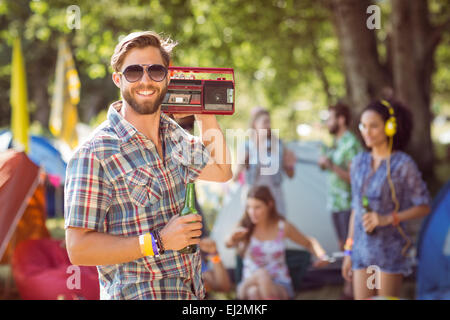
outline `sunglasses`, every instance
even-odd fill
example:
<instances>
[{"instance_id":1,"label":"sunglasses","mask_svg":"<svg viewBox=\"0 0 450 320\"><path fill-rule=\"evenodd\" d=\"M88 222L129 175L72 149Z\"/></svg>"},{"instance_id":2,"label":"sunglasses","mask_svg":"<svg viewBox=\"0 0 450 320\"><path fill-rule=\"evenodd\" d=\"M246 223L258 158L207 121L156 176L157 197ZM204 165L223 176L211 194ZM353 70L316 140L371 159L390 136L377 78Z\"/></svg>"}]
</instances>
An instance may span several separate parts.
<instances>
[{"instance_id":1,"label":"sunglasses","mask_svg":"<svg viewBox=\"0 0 450 320\"><path fill-rule=\"evenodd\" d=\"M124 72L118 72L119 75L123 75L127 81L131 83L139 81L143 77L144 71L144 67L147 72L148 76L154 81L159 82L163 81L167 75L168 72L167 68L162 65L156 64L149 65L147 64L134 64L136 65L131 65L125 68Z\"/></svg>"}]
</instances>

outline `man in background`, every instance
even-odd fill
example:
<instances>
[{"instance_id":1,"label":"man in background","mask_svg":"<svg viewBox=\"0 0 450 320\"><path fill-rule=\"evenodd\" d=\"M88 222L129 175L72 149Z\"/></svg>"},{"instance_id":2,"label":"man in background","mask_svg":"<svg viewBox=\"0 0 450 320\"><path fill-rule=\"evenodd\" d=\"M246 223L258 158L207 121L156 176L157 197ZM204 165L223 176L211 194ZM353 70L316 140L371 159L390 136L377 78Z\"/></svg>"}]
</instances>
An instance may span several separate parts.
<instances>
[{"instance_id":1,"label":"man in background","mask_svg":"<svg viewBox=\"0 0 450 320\"><path fill-rule=\"evenodd\" d=\"M348 130L351 119L350 109L344 103L339 103L329 107L329 115L327 121L327 127L330 133L333 137L333 146L326 154L321 156L318 161L319 166L324 170L328 170L328 186L327 209L332 214L333 222L339 243L340 250L343 251L348 232L348 228L351 210L350 164L354 156L360 152L362 148L357 138ZM345 296L351 296L351 288L347 288L343 291Z\"/></svg>"}]
</instances>

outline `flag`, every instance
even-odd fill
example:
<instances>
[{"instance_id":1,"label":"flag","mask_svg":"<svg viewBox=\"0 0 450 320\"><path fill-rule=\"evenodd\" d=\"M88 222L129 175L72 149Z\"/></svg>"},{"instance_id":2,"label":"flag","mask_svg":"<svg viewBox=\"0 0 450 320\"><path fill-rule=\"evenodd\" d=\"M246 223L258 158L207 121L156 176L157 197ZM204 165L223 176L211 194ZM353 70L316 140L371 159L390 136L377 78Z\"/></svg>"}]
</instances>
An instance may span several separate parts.
<instances>
[{"instance_id":1,"label":"flag","mask_svg":"<svg viewBox=\"0 0 450 320\"><path fill-rule=\"evenodd\" d=\"M54 136L63 140L73 149L77 146L78 142L76 127L78 120L77 105L80 99L80 81L75 66L71 51L65 39L61 38L59 42L54 89L49 125L50 130Z\"/></svg>"},{"instance_id":2,"label":"flag","mask_svg":"<svg viewBox=\"0 0 450 320\"><path fill-rule=\"evenodd\" d=\"M29 124L29 118L27 104L27 87L24 60L21 48L20 38L15 38L13 44L12 64L11 75L11 84L10 101L12 109L11 122L11 128L13 136L14 145L19 149L24 150L27 154L29 150L28 132Z\"/></svg>"}]
</instances>

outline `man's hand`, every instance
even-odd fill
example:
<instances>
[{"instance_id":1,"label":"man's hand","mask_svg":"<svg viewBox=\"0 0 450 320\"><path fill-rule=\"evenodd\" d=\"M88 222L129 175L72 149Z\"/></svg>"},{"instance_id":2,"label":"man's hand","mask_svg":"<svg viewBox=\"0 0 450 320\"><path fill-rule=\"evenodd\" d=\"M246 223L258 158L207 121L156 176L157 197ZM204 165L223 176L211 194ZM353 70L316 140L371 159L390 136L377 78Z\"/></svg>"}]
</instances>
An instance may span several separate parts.
<instances>
[{"instance_id":1,"label":"man's hand","mask_svg":"<svg viewBox=\"0 0 450 320\"><path fill-rule=\"evenodd\" d=\"M164 228L160 230L161 239L166 250L180 250L184 248L189 245L199 244L200 240L202 225L202 217L197 214L190 214L185 216L181 216L177 215L173 216Z\"/></svg>"},{"instance_id":2,"label":"man's hand","mask_svg":"<svg viewBox=\"0 0 450 320\"><path fill-rule=\"evenodd\" d=\"M330 159L324 156L321 156L318 161L318 165L319 165L321 169L330 169L332 165L332 163Z\"/></svg>"},{"instance_id":3,"label":"man's hand","mask_svg":"<svg viewBox=\"0 0 450 320\"><path fill-rule=\"evenodd\" d=\"M175 119L179 119L194 115L195 114L186 114L176 113L172 113L172 114L174 118Z\"/></svg>"}]
</instances>

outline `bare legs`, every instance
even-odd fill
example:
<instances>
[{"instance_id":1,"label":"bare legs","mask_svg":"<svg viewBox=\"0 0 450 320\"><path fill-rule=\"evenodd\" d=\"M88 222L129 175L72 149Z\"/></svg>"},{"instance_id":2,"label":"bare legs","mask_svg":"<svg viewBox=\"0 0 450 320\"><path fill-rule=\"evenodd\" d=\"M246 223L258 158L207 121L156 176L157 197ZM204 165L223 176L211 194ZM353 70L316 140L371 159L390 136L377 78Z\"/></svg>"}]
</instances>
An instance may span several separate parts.
<instances>
[{"instance_id":1,"label":"bare legs","mask_svg":"<svg viewBox=\"0 0 450 320\"><path fill-rule=\"evenodd\" d=\"M285 288L278 284L274 283L270 275L266 270L261 268L256 271L252 276L247 279L239 286L237 295L239 299L261 300L288 299L288 294Z\"/></svg>"},{"instance_id":2,"label":"bare legs","mask_svg":"<svg viewBox=\"0 0 450 320\"><path fill-rule=\"evenodd\" d=\"M379 285L378 287L371 289L373 282L373 277L375 276L372 272L367 272L367 269L360 269L358 270L353 270L353 284L354 296L355 300L360 300L367 299L374 296L395 297L399 297L401 292L401 288L403 280L403 274L392 274L380 272Z\"/></svg>"},{"instance_id":3,"label":"bare legs","mask_svg":"<svg viewBox=\"0 0 450 320\"><path fill-rule=\"evenodd\" d=\"M403 281L403 275L401 274L390 274L381 272L381 287L378 291L378 295L380 296L391 297L399 297L401 293L401 288Z\"/></svg>"},{"instance_id":4,"label":"bare legs","mask_svg":"<svg viewBox=\"0 0 450 320\"><path fill-rule=\"evenodd\" d=\"M373 296L376 296L376 290L372 290L368 288L367 283L367 281L370 275L366 271L366 269L360 269L358 270L353 270L353 289L354 299L357 300L361 300L366 299Z\"/></svg>"}]
</instances>

